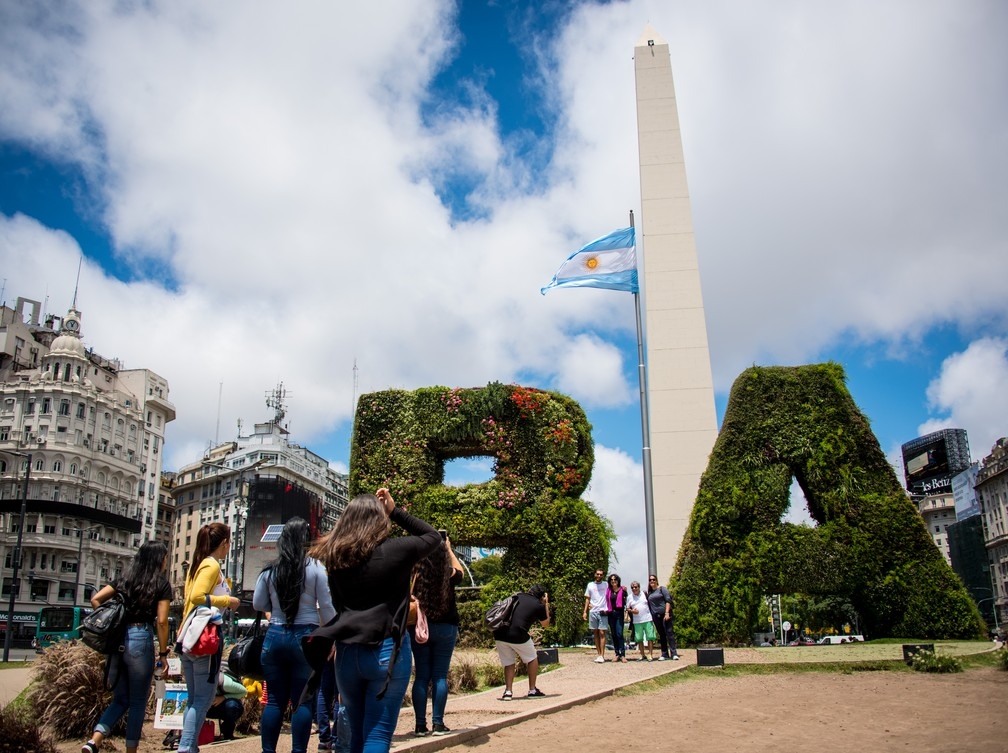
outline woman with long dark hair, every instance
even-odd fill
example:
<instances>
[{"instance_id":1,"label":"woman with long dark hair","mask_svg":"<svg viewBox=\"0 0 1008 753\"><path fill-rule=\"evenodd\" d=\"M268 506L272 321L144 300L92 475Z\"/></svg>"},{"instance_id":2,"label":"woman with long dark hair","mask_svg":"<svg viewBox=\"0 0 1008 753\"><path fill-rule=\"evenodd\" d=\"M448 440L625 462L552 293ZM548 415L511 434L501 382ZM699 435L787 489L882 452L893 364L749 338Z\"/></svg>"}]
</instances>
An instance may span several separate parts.
<instances>
[{"instance_id":1,"label":"woman with long dark hair","mask_svg":"<svg viewBox=\"0 0 1008 753\"><path fill-rule=\"evenodd\" d=\"M412 643L415 672L412 690L412 702L415 714L415 736L430 735L426 722L426 711L429 685L433 687L431 702L433 735L438 736L451 732L443 722L448 694L448 670L458 634L459 620L454 588L462 581L463 569L451 547L450 541L444 534L444 543L416 565L413 591L428 622L428 639L426 643ZM411 628L411 638L415 634Z\"/></svg>"},{"instance_id":2,"label":"woman with long dark hair","mask_svg":"<svg viewBox=\"0 0 1008 753\"><path fill-rule=\"evenodd\" d=\"M286 709L291 700L295 705L291 717L292 753L306 753L311 729L314 704L299 701L311 671L301 647L301 639L335 616L325 569L319 562L306 554L310 532L308 522L298 516L287 520L277 541L277 558L262 571L257 581L253 597L253 607L257 610L270 612L270 622L263 642L262 661L267 690L267 704L261 716L262 753L275 753Z\"/></svg>"},{"instance_id":3,"label":"woman with long dark hair","mask_svg":"<svg viewBox=\"0 0 1008 753\"><path fill-rule=\"evenodd\" d=\"M336 640L336 677L342 703L346 706L351 738L351 753L388 753L411 672L411 644L405 628L408 613L411 575L414 565L443 543L436 528L396 507L390 492L383 487L374 495L364 493L353 498L332 531L309 551L326 566L333 603L339 615L335 622L317 631L311 640L320 642L319 656L329 655L326 644ZM390 539L392 521L402 527L408 535Z\"/></svg>"},{"instance_id":4,"label":"woman with long dark hair","mask_svg":"<svg viewBox=\"0 0 1008 753\"><path fill-rule=\"evenodd\" d=\"M127 627L123 651L119 657L110 657L109 661L119 661L120 665L113 689L113 701L104 711L94 729L92 738L82 745L82 753L97 753L100 745L123 716L127 714L125 745L127 753L137 752L155 665L154 636L156 630L159 646L158 665L163 666L168 653L168 610L172 596L170 584L164 572L168 548L160 541L147 541L139 549L124 576L103 587L91 599L91 605L96 608L117 593L121 594L125 602Z\"/></svg>"},{"instance_id":5,"label":"woman with long dark hair","mask_svg":"<svg viewBox=\"0 0 1008 753\"><path fill-rule=\"evenodd\" d=\"M618 574L613 573L609 576L606 594L608 615L608 624L613 643L615 657L614 661L626 663L625 651L624 628L625 611L627 600L627 589L621 586L621 579Z\"/></svg>"},{"instance_id":6,"label":"woman with long dark hair","mask_svg":"<svg viewBox=\"0 0 1008 753\"><path fill-rule=\"evenodd\" d=\"M219 561L226 557L230 548L230 528L223 523L216 522L201 526L197 534L195 549L185 582L182 621L183 626L190 612L200 606L211 606L221 610L238 608L239 599L230 595L230 590L222 574ZM197 737L216 694L221 652L220 647L216 654L195 656L182 651L181 662L188 695L188 702L183 717L183 726L178 745L178 753L190 753L198 750Z\"/></svg>"}]
</instances>

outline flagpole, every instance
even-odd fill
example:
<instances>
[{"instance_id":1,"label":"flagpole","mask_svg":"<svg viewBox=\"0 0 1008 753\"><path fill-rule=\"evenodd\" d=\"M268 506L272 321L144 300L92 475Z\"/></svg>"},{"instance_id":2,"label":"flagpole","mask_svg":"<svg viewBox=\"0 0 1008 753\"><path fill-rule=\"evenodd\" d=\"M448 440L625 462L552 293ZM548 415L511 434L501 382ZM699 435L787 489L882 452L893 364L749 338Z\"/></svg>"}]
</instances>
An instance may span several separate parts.
<instances>
[{"instance_id":1,"label":"flagpole","mask_svg":"<svg viewBox=\"0 0 1008 753\"><path fill-rule=\"evenodd\" d=\"M648 574L658 575L657 566L652 475L648 401L646 365L644 357L640 290L633 292L635 305L637 336L639 386L640 394L642 438L642 457L644 484L645 523L647 552ZM630 227L634 228L634 214L630 210Z\"/></svg>"}]
</instances>

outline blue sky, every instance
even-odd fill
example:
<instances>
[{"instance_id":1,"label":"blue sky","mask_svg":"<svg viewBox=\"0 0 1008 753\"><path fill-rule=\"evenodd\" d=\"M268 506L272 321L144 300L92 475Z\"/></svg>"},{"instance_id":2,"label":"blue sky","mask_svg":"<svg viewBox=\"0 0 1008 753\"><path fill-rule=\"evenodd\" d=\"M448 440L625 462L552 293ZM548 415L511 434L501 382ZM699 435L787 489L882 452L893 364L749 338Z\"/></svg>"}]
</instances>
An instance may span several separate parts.
<instances>
[{"instance_id":1,"label":"blue sky","mask_svg":"<svg viewBox=\"0 0 1008 753\"><path fill-rule=\"evenodd\" d=\"M86 344L130 367L148 367L168 378L179 418L168 428L167 468L194 460L211 443L268 416L263 395L282 379L288 390L292 437L345 469L357 362L358 392L429 385L478 386L494 379L559 390L580 400L594 426L597 460L589 496L617 528L616 567L630 579L644 575L644 545L633 298L605 290L539 291L571 250L626 223L631 208L640 220L632 48L648 22L670 43L701 271L719 419L733 379L748 365L839 361L847 370L850 390L895 464L900 443L945 425L966 428L975 459L1008 431L1008 248L1008 51L1008 8L1002 2L738 2L499 3L383 0L348 9L322 1L281 4L174 2L108 2L0 5L0 275L8 304L19 295L45 301L48 313L63 314L71 303L79 258L84 257L78 301ZM456 479L486 477L487 461L450 467Z\"/></svg>"}]
</instances>

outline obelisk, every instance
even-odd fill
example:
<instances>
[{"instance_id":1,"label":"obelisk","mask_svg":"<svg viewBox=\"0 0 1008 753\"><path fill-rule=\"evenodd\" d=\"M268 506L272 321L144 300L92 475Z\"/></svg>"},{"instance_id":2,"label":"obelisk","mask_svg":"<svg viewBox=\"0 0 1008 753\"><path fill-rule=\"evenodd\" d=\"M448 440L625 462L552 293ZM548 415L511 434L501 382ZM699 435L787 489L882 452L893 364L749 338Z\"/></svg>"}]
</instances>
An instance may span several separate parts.
<instances>
[{"instance_id":1,"label":"obelisk","mask_svg":"<svg viewBox=\"0 0 1008 753\"><path fill-rule=\"evenodd\" d=\"M634 50L642 215L637 237L643 293L656 556L659 581L664 584L671 575L701 479L718 432L705 318L682 144L668 43L648 24Z\"/></svg>"}]
</instances>

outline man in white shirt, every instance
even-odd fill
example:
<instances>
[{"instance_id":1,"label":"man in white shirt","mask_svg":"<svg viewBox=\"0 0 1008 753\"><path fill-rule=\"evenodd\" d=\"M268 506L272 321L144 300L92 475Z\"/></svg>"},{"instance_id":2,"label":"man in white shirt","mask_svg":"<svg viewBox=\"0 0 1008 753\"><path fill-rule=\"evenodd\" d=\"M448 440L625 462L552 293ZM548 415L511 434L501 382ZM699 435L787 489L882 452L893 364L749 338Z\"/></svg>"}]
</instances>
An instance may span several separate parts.
<instances>
[{"instance_id":1,"label":"man in white shirt","mask_svg":"<svg viewBox=\"0 0 1008 753\"><path fill-rule=\"evenodd\" d=\"M605 572L597 569L594 574L594 580L588 583L585 592L585 602L583 619L587 621L594 638L597 655L594 661L598 663L605 663L604 653L606 644L607 612L607 605L606 592L608 587L605 581Z\"/></svg>"}]
</instances>

